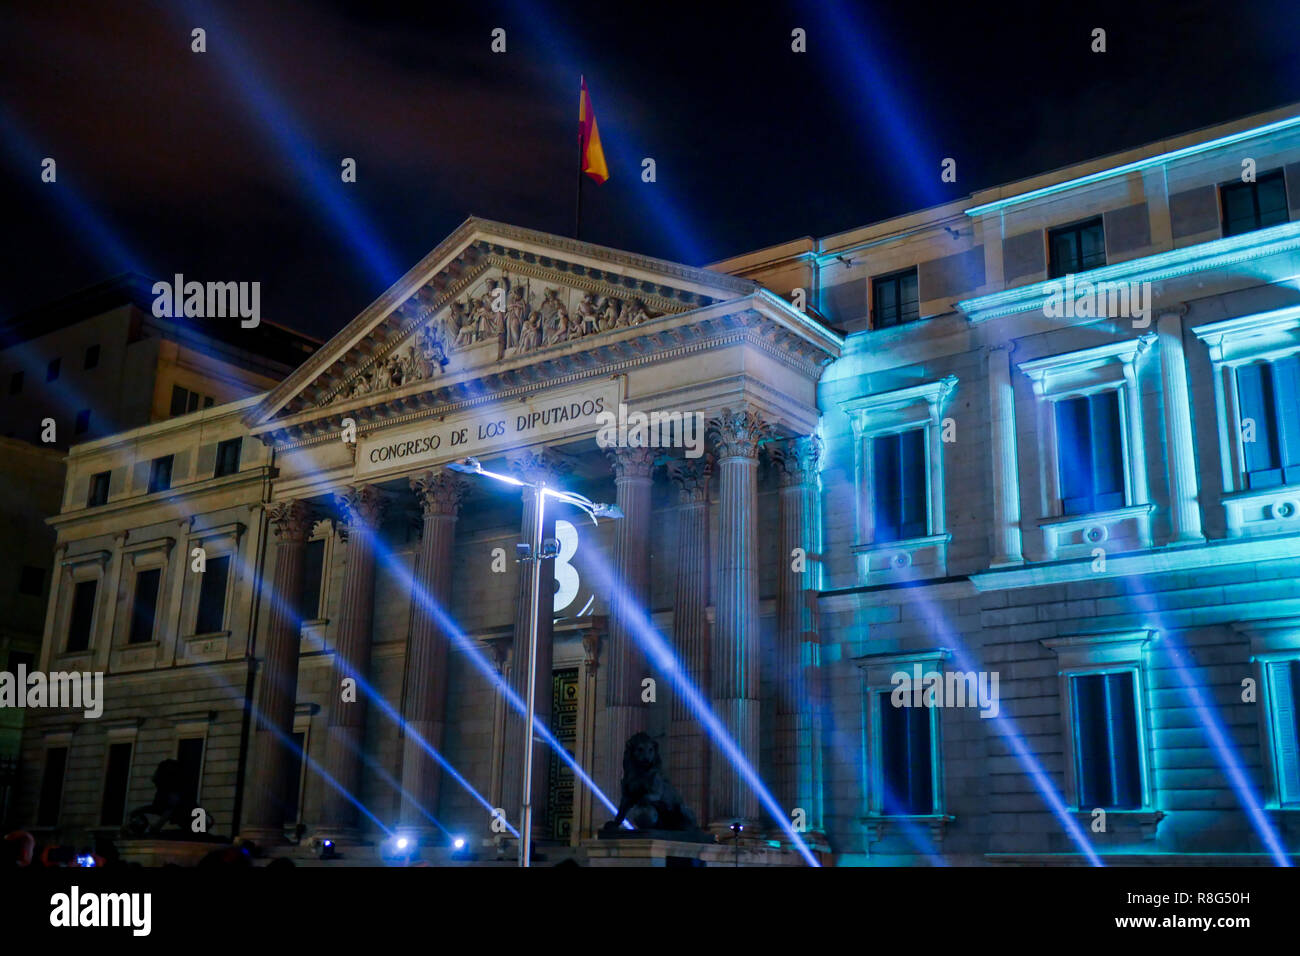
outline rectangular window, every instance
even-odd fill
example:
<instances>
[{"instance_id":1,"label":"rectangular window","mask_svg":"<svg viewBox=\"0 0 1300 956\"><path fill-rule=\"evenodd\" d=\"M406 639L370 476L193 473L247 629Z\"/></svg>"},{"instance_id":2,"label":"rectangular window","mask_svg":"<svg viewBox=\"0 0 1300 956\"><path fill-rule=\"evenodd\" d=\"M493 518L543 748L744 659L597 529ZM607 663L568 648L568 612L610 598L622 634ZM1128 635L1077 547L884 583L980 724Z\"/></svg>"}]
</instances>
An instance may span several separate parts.
<instances>
[{"instance_id":1,"label":"rectangular window","mask_svg":"<svg viewBox=\"0 0 1300 956\"><path fill-rule=\"evenodd\" d=\"M173 386L169 415L173 417L185 414L189 394L188 390L178 385Z\"/></svg>"},{"instance_id":2,"label":"rectangular window","mask_svg":"<svg viewBox=\"0 0 1300 956\"><path fill-rule=\"evenodd\" d=\"M61 367L61 358L54 358L48 362L47 368L46 381L52 382L58 379Z\"/></svg>"},{"instance_id":3,"label":"rectangular window","mask_svg":"<svg viewBox=\"0 0 1300 956\"><path fill-rule=\"evenodd\" d=\"M1131 672L1072 676L1075 778L1077 782L1079 809L1140 809L1142 805L1142 790L1138 719L1135 696L1135 675Z\"/></svg>"},{"instance_id":4,"label":"rectangular window","mask_svg":"<svg viewBox=\"0 0 1300 956\"><path fill-rule=\"evenodd\" d=\"M88 347L85 351L83 364L83 368L87 370L93 369L98 366L100 355L100 345L96 344Z\"/></svg>"},{"instance_id":5,"label":"rectangular window","mask_svg":"<svg viewBox=\"0 0 1300 956\"><path fill-rule=\"evenodd\" d=\"M25 375L23 371L16 371L11 374L9 382L9 395L18 395L22 390Z\"/></svg>"},{"instance_id":6,"label":"rectangular window","mask_svg":"<svg viewBox=\"0 0 1300 956\"><path fill-rule=\"evenodd\" d=\"M218 443L217 447L215 477L219 477L237 473L239 469L242 439L235 438Z\"/></svg>"},{"instance_id":7,"label":"rectangular window","mask_svg":"<svg viewBox=\"0 0 1300 956\"><path fill-rule=\"evenodd\" d=\"M68 747L50 747L46 751L37 815L37 826L53 826L58 825L68 753Z\"/></svg>"},{"instance_id":8,"label":"rectangular window","mask_svg":"<svg viewBox=\"0 0 1300 956\"><path fill-rule=\"evenodd\" d=\"M91 413L91 409L83 409L78 412L75 420L74 431L75 435L80 435L84 434L89 430Z\"/></svg>"},{"instance_id":9,"label":"rectangular window","mask_svg":"<svg viewBox=\"0 0 1300 956\"><path fill-rule=\"evenodd\" d=\"M934 791L931 724L931 710L927 707L897 707L892 704L890 691L878 694L880 717L880 763L882 790L880 804L882 813L892 815L930 814L934 812Z\"/></svg>"},{"instance_id":10,"label":"rectangular window","mask_svg":"<svg viewBox=\"0 0 1300 956\"><path fill-rule=\"evenodd\" d=\"M1058 451L1058 463L1063 515L1087 514L1119 508L1125 505L1124 465L1118 390L1058 401L1055 405Z\"/></svg>"},{"instance_id":11,"label":"rectangular window","mask_svg":"<svg viewBox=\"0 0 1300 956\"><path fill-rule=\"evenodd\" d=\"M181 805L188 811L199 805L198 801L200 789L202 762L205 740L201 737L179 739L177 759L180 764Z\"/></svg>"},{"instance_id":12,"label":"rectangular window","mask_svg":"<svg viewBox=\"0 0 1300 956\"><path fill-rule=\"evenodd\" d=\"M1255 182L1233 182L1220 185L1220 192L1223 232L1224 237L1238 235L1289 221L1283 171L1279 169L1257 177Z\"/></svg>"},{"instance_id":13,"label":"rectangular window","mask_svg":"<svg viewBox=\"0 0 1300 956\"><path fill-rule=\"evenodd\" d=\"M195 628L195 634L212 634L224 631L224 616L228 575L231 558L228 554L218 557L209 558L201 578L198 610Z\"/></svg>"},{"instance_id":14,"label":"rectangular window","mask_svg":"<svg viewBox=\"0 0 1300 956\"><path fill-rule=\"evenodd\" d=\"M1103 219L1099 217L1085 222L1049 230L1048 234L1050 278L1058 278L1091 270L1106 265Z\"/></svg>"},{"instance_id":15,"label":"rectangular window","mask_svg":"<svg viewBox=\"0 0 1300 956\"><path fill-rule=\"evenodd\" d=\"M873 279L873 328L880 329L916 321L919 317L919 305L917 271L915 267L908 270Z\"/></svg>"},{"instance_id":16,"label":"rectangular window","mask_svg":"<svg viewBox=\"0 0 1300 956\"><path fill-rule=\"evenodd\" d=\"M1245 463L1245 483L1247 489L1259 489L1300 482L1300 354L1281 359L1241 366L1236 371L1241 411L1241 432Z\"/></svg>"},{"instance_id":17,"label":"rectangular window","mask_svg":"<svg viewBox=\"0 0 1300 956\"><path fill-rule=\"evenodd\" d=\"M110 477L111 473L107 471L92 475L89 486L89 491L87 501L87 507L95 507L105 505L108 500Z\"/></svg>"},{"instance_id":18,"label":"rectangular window","mask_svg":"<svg viewBox=\"0 0 1300 956\"><path fill-rule=\"evenodd\" d=\"M152 493L170 489L172 476L173 455L168 455L154 459L151 464L148 493Z\"/></svg>"},{"instance_id":19,"label":"rectangular window","mask_svg":"<svg viewBox=\"0 0 1300 956\"><path fill-rule=\"evenodd\" d=\"M75 583L66 650L70 653L84 651L89 648L94 614L97 589L97 580L88 580Z\"/></svg>"},{"instance_id":20,"label":"rectangular window","mask_svg":"<svg viewBox=\"0 0 1300 956\"><path fill-rule=\"evenodd\" d=\"M928 534L927 501L926 429L918 428L896 434L875 437L871 439L874 525L874 543L880 543L922 537Z\"/></svg>"},{"instance_id":21,"label":"rectangular window","mask_svg":"<svg viewBox=\"0 0 1300 956\"><path fill-rule=\"evenodd\" d=\"M131 644L150 642L153 638L161 569L153 568L137 572L131 621L128 640Z\"/></svg>"},{"instance_id":22,"label":"rectangular window","mask_svg":"<svg viewBox=\"0 0 1300 956\"><path fill-rule=\"evenodd\" d=\"M110 744L101 807L100 824L116 826L123 823L127 796L133 744L127 742Z\"/></svg>"},{"instance_id":23,"label":"rectangular window","mask_svg":"<svg viewBox=\"0 0 1300 956\"><path fill-rule=\"evenodd\" d=\"M213 397L208 396L203 398L203 408L209 408L214 405L214 401Z\"/></svg>"},{"instance_id":24,"label":"rectangular window","mask_svg":"<svg viewBox=\"0 0 1300 956\"><path fill-rule=\"evenodd\" d=\"M1278 789L1279 804L1284 806L1300 804L1300 705L1300 660L1271 661L1266 665L1272 706L1270 715Z\"/></svg>"},{"instance_id":25,"label":"rectangular window","mask_svg":"<svg viewBox=\"0 0 1300 956\"><path fill-rule=\"evenodd\" d=\"M20 573L18 589L18 594L30 596L40 596L43 590L44 582L44 570L38 566L23 565Z\"/></svg>"},{"instance_id":26,"label":"rectangular window","mask_svg":"<svg viewBox=\"0 0 1300 956\"><path fill-rule=\"evenodd\" d=\"M303 563L299 609L301 621L317 620L320 616L320 595L322 582L325 539L317 538L306 542Z\"/></svg>"}]
</instances>

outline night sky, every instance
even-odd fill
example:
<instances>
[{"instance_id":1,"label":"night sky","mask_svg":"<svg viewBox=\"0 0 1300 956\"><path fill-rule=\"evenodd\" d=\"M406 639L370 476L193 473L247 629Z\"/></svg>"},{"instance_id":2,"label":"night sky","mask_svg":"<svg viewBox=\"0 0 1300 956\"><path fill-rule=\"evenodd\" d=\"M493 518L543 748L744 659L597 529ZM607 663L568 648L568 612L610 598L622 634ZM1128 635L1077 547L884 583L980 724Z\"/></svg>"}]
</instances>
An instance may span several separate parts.
<instances>
[{"instance_id":1,"label":"night sky","mask_svg":"<svg viewBox=\"0 0 1300 956\"><path fill-rule=\"evenodd\" d=\"M41 305L132 267L151 276L262 282L262 317L326 338L335 332L471 214L571 236L573 230L579 73L586 75L611 172L609 183L585 186L583 239L697 265L804 235L822 236L969 194L975 190L1300 100L1296 2L1126 4L851 2L672 4L618 0L577 5L545 0L411 4L419 13L375 3L213 2L208 0L72 3L8 2L0 26L0 153L7 237L0 263L0 317ZM957 159L957 184L939 182L942 158ZM57 184L40 182L41 158L57 160ZM342 158L358 161L358 183L340 182ZM1107 29L1107 53L1090 52L1092 28ZM207 30L207 53L190 52L192 28ZM641 182L641 158L656 159L657 183ZM791 30L807 30L807 53L791 52ZM508 52L492 54L490 33L504 27Z\"/></svg>"}]
</instances>

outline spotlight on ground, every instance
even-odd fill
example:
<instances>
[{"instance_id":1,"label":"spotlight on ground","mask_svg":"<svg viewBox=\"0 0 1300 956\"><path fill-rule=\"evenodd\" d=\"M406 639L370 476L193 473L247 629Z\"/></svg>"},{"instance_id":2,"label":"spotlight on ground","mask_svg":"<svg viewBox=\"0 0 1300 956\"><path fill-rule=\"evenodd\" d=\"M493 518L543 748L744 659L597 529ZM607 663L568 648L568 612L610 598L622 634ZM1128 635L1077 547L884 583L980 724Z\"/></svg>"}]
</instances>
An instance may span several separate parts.
<instances>
[{"instance_id":1,"label":"spotlight on ground","mask_svg":"<svg viewBox=\"0 0 1300 956\"><path fill-rule=\"evenodd\" d=\"M333 841L329 839L321 839L315 842L315 848L318 858L322 860L332 860L337 858L337 853L335 845Z\"/></svg>"}]
</instances>

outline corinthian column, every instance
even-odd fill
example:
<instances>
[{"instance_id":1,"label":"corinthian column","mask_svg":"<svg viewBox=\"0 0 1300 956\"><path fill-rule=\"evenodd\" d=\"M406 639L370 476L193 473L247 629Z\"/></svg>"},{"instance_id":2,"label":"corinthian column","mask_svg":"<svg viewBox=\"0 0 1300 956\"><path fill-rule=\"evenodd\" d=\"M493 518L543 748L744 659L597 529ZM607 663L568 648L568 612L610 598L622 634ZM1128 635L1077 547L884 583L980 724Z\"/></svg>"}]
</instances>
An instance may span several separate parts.
<instances>
[{"instance_id":1,"label":"corinthian column","mask_svg":"<svg viewBox=\"0 0 1300 956\"><path fill-rule=\"evenodd\" d=\"M775 713L775 796L787 814L802 810L806 831L821 832L822 788L819 663L820 653L816 600L820 582L820 534L818 500L818 466L822 442L815 435L790 440L774 452L779 476L781 563L778 569L776 605L778 624L775 661L777 695Z\"/></svg>"},{"instance_id":2,"label":"corinthian column","mask_svg":"<svg viewBox=\"0 0 1300 956\"><path fill-rule=\"evenodd\" d=\"M283 842L285 821L292 818L296 808L287 804L301 760L291 744L297 691L300 634L299 601L305 545L312 526L312 510L302 501L287 501L271 505L267 516L277 540L266 640L257 697L248 798L242 835L262 843Z\"/></svg>"},{"instance_id":3,"label":"corinthian column","mask_svg":"<svg viewBox=\"0 0 1300 956\"><path fill-rule=\"evenodd\" d=\"M714 709L745 759L757 773L760 747L759 648L757 573L757 455L759 442L771 429L752 408L744 407L733 411L728 409L709 422L709 432L714 440L719 473L719 565L715 630L712 636L710 675ZM723 755L712 761L710 791L712 824L724 825L737 820L753 825L758 819L758 798L732 762Z\"/></svg>"},{"instance_id":4,"label":"corinthian column","mask_svg":"<svg viewBox=\"0 0 1300 956\"><path fill-rule=\"evenodd\" d=\"M708 486L712 471L712 457L674 460L668 466L669 477L678 488L678 538L672 633L678 658L692 687L707 701L709 695L709 626L707 618L709 599L709 499ZM673 693L670 728L669 779L678 787L688 808L703 819L708 812L709 747L698 716L688 704L684 694Z\"/></svg>"},{"instance_id":5,"label":"corinthian column","mask_svg":"<svg viewBox=\"0 0 1300 956\"><path fill-rule=\"evenodd\" d=\"M607 794L619 794L623 750L630 735L646 729L648 713L641 700L642 680L649 675L636 630L636 621L648 619L651 495L655 448L623 447L608 451L615 470L617 493L616 501L624 516L614 523L615 536L614 557L615 585L609 597L610 617L607 663L607 730L603 788Z\"/></svg>"},{"instance_id":6,"label":"corinthian column","mask_svg":"<svg viewBox=\"0 0 1300 956\"><path fill-rule=\"evenodd\" d=\"M376 538L383 511L383 497L375 486L355 486L336 496L347 521L347 549L330 693L324 768L334 782L326 781L322 810L321 835L329 834L337 842L358 839L358 812L353 800L361 800L361 771L374 598L374 575ZM345 691L344 682L350 678L354 683Z\"/></svg>"},{"instance_id":7,"label":"corinthian column","mask_svg":"<svg viewBox=\"0 0 1300 956\"><path fill-rule=\"evenodd\" d=\"M438 812L440 769L428 748L440 752L443 744L444 714L447 685L447 650L451 639L440 623L439 612L449 613L455 529L465 484L454 472L429 472L409 479L423 510L423 533L414 575L412 599L412 620L407 649L407 693L404 709L405 735L402 774L401 824L419 832L424 840L439 832L429 819Z\"/></svg>"},{"instance_id":8,"label":"corinthian column","mask_svg":"<svg viewBox=\"0 0 1300 956\"><path fill-rule=\"evenodd\" d=\"M540 563L540 600L537 610L538 637L535 680L535 723L549 727L552 696L554 561L545 560ZM524 737L524 715L512 705L507 707L502 783L502 806L509 821L518 826L522 818L522 792ZM511 686L521 703L526 701L529 651L529 610L532 600L530 575L527 565L520 564L512 649ZM545 837L550 747L535 732L531 797L534 841ZM529 451L510 459L510 470L522 481L556 484L567 466L553 453L543 448ZM522 541L531 541L536 520L534 490L530 487L523 489ZM554 537L554 515L544 511L543 540Z\"/></svg>"}]
</instances>

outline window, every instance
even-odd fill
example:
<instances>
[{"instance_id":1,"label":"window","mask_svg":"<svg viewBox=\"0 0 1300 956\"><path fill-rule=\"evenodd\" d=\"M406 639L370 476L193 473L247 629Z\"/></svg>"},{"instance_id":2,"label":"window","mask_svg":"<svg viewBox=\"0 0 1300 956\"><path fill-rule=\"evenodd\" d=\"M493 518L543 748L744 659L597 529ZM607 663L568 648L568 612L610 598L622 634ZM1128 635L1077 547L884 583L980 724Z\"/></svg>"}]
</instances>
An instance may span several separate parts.
<instances>
[{"instance_id":1,"label":"window","mask_svg":"<svg viewBox=\"0 0 1300 956\"><path fill-rule=\"evenodd\" d=\"M1134 671L1119 673L1079 675L1070 678L1072 685L1074 744L1074 766L1079 808L1138 809L1143 805Z\"/></svg>"},{"instance_id":2,"label":"window","mask_svg":"<svg viewBox=\"0 0 1300 956\"><path fill-rule=\"evenodd\" d=\"M202 771L202 764L205 741L203 737L187 737L179 740L178 746L177 759L180 764L181 805L188 810L198 806Z\"/></svg>"},{"instance_id":3,"label":"window","mask_svg":"<svg viewBox=\"0 0 1300 956\"><path fill-rule=\"evenodd\" d=\"M320 599L326 542L324 538L316 538L306 542L303 563L299 604L300 621L317 620L320 616Z\"/></svg>"},{"instance_id":4,"label":"window","mask_svg":"<svg viewBox=\"0 0 1300 956\"><path fill-rule=\"evenodd\" d=\"M892 705L890 693L882 692L877 695L880 718L880 734L881 812L888 815L909 815L930 814L934 812L934 771L931 727L933 707L900 707Z\"/></svg>"},{"instance_id":5,"label":"window","mask_svg":"<svg viewBox=\"0 0 1300 956\"><path fill-rule=\"evenodd\" d=\"M20 393L22 389L25 375L23 371L16 371L11 374L9 382L9 395L16 395Z\"/></svg>"},{"instance_id":6,"label":"window","mask_svg":"<svg viewBox=\"0 0 1300 956\"><path fill-rule=\"evenodd\" d=\"M1240 407L1245 487L1250 490L1300 483L1300 354L1272 361L1239 366L1236 371Z\"/></svg>"},{"instance_id":7,"label":"window","mask_svg":"<svg viewBox=\"0 0 1300 956\"><path fill-rule=\"evenodd\" d=\"M133 746L130 742L110 743L101 807L100 824L118 826L123 822L125 811Z\"/></svg>"},{"instance_id":8,"label":"window","mask_svg":"<svg viewBox=\"0 0 1300 956\"><path fill-rule=\"evenodd\" d=\"M1287 222L1289 218L1287 207L1285 182L1283 172L1279 169L1257 177L1256 182L1234 182L1221 185L1220 190L1223 236L1233 236Z\"/></svg>"},{"instance_id":9,"label":"window","mask_svg":"<svg viewBox=\"0 0 1300 956\"><path fill-rule=\"evenodd\" d=\"M60 373L61 363L61 358L54 358L47 364L46 382L52 382L58 379Z\"/></svg>"},{"instance_id":10,"label":"window","mask_svg":"<svg viewBox=\"0 0 1300 956\"><path fill-rule=\"evenodd\" d=\"M875 542L882 543L921 537L927 535L927 477L925 428L918 428L895 434L875 437L871 441Z\"/></svg>"},{"instance_id":11,"label":"window","mask_svg":"<svg viewBox=\"0 0 1300 956\"><path fill-rule=\"evenodd\" d=\"M89 430L91 413L91 409L83 409L78 412L75 421L74 432L77 436L85 433Z\"/></svg>"},{"instance_id":12,"label":"window","mask_svg":"<svg viewBox=\"0 0 1300 956\"><path fill-rule=\"evenodd\" d=\"M94 615L97 581L93 580L86 580L75 583L66 650L70 653L85 651L89 648Z\"/></svg>"},{"instance_id":13,"label":"window","mask_svg":"<svg viewBox=\"0 0 1300 956\"><path fill-rule=\"evenodd\" d=\"M87 503L87 507L94 507L101 506L107 503L109 490L110 472L106 471L92 475L90 482Z\"/></svg>"},{"instance_id":14,"label":"window","mask_svg":"<svg viewBox=\"0 0 1300 956\"><path fill-rule=\"evenodd\" d=\"M1300 659L1270 661L1265 663L1268 696L1271 703L1269 718L1279 804L1284 806L1300 804Z\"/></svg>"},{"instance_id":15,"label":"window","mask_svg":"<svg viewBox=\"0 0 1300 956\"><path fill-rule=\"evenodd\" d=\"M1055 402L1062 515L1086 514L1124 507L1124 473L1119 398L1117 389Z\"/></svg>"},{"instance_id":16,"label":"window","mask_svg":"<svg viewBox=\"0 0 1300 956\"><path fill-rule=\"evenodd\" d=\"M1150 834L1163 815L1155 809L1148 752L1151 737L1145 699L1144 655L1147 647L1158 635L1154 630L1142 629L1132 631L1088 634L1046 639L1039 642L1058 656L1068 799L1075 810L1082 814L1098 809L1130 812L1129 822L1141 825Z\"/></svg>"},{"instance_id":17,"label":"window","mask_svg":"<svg viewBox=\"0 0 1300 956\"><path fill-rule=\"evenodd\" d=\"M218 443L217 447L215 477L220 477L237 473L239 469L242 439L235 438Z\"/></svg>"},{"instance_id":18,"label":"window","mask_svg":"<svg viewBox=\"0 0 1300 956\"><path fill-rule=\"evenodd\" d=\"M919 318L919 307L917 271L915 267L908 270L873 279L873 328L880 329L915 321Z\"/></svg>"},{"instance_id":19,"label":"window","mask_svg":"<svg viewBox=\"0 0 1300 956\"><path fill-rule=\"evenodd\" d=\"M151 568L137 573L128 642L132 644L153 641L161 568Z\"/></svg>"},{"instance_id":20,"label":"window","mask_svg":"<svg viewBox=\"0 0 1300 956\"><path fill-rule=\"evenodd\" d=\"M201 580L198 609L195 628L195 634L214 634L224 630L224 619L228 574L231 560L230 554L208 559Z\"/></svg>"},{"instance_id":21,"label":"window","mask_svg":"<svg viewBox=\"0 0 1300 956\"><path fill-rule=\"evenodd\" d=\"M23 565L20 574L18 588L18 594L32 596L40 596L43 590L44 582L44 570L38 566Z\"/></svg>"},{"instance_id":22,"label":"window","mask_svg":"<svg viewBox=\"0 0 1300 956\"><path fill-rule=\"evenodd\" d=\"M202 407L210 407L215 403L211 397L205 397L198 393L177 385L173 387L170 409L170 415L173 417L193 412Z\"/></svg>"},{"instance_id":23,"label":"window","mask_svg":"<svg viewBox=\"0 0 1300 956\"><path fill-rule=\"evenodd\" d=\"M96 344L90 346L85 350L83 364L83 368L87 370L96 368L99 362L100 354L100 345Z\"/></svg>"},{"instance_id":24,"label":"window","mask_svg":"<svg viewBox=\"0 0 1300 956\"><path fill-rule=\"evenodd\" d=\"M173 455L168 455L154 459L151 464L148 493L153 493L170 489L172 476Z\"/></svg>"},{"instance_id":25,"label":"window","mask_svg":"<svg viewBox=\"0 0 1300 956\"><path fill-rule=\"evenodd\" d=\"M1050 278L1060 278L1070 274L1076 274L1106 265L1103 219L1099 217L1085 222L1049 230L1048 234Z\"/></svg>"},{"instance_id":26,"label":"window","mask_svg":"<svg viewBox=\"0 0 1300 956\"><path fill-rule=\"evenodd\" d=\"M46 752L37 815L37 825L42 826L54 826L58 823L61 806L63 786L68 754L68 748L64 746L47 748Z\"/></svg>"}]
</instances>

